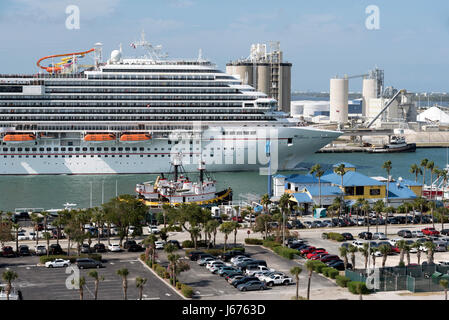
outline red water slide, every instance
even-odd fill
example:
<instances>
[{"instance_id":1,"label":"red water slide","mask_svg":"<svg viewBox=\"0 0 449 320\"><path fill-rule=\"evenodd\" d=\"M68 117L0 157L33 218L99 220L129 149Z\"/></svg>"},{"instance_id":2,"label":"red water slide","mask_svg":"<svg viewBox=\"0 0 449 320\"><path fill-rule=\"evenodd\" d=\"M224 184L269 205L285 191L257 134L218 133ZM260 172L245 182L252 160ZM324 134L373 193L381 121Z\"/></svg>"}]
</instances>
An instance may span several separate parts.
<instances>
[{"instance_id":1,"label":"red water slide","mask_svg":"<svg viewBox=\"0 0 449 320\"><path fill-rule=\"evenodd\" d=\"M37 66L45 70L50 73L57 72L61 71L63 69L60 67L53 67L55 66L49 67L45 67L40 65L41 61L51 58L61 57L68 56L79 55L83 55L94 51L95 49L93 48L87 51L71 53L61 54L47 56L42 58L37 61Z\"/></svg>"}]
</instances>

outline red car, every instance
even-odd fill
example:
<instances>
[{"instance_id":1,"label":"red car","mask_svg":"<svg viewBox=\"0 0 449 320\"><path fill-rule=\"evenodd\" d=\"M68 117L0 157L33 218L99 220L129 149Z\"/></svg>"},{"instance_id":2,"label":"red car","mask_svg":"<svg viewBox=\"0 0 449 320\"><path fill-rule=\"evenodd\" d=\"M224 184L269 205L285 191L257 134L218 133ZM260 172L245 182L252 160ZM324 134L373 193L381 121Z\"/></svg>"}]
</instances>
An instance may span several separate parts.
<instances>
[{"instance_id":1,"label":"red car","mask_svg":"<svg viewBox=\"0 0 449 320\"><path fill-rule=\"evenodd\" d=\"M322 256L319 260L322 262L326 263L331 261L340 260L339 256L337 255L325 255L327 256Z\"/></svg>"},{"instance_id":2,"label":"red car","mask_svg":"<svg viewBox=\"0 0 449 320\"><path fill-rule=\"evenodd\" d=\"M312 252L317 248L312 246L305 249L303 249L299 252L303 255L304 255Z\"/></svg>"},{"instance_id":3,"label":"red car","mask_svg":"<svg viewBox=\"0 0 449 320\"><path fill-rule=\"evenodd\" d=\"M327 253L326 250L322 249L318 249L312 252L307 254L306 257L307 259L311 259L313 257L318 254L325 253Z\"/></svg>"},{"instance_id":4,"label":"red car","mask_svg":"<svg viewBox=\"0 0 449 320\"><path fill-rule=\"evenodd\" d=\"M323 253L319 253L311 257L310 260L319 260L323 257L329 255L329 253L327 252L321 252Z\"/></svg>"},{"instance_id":5,"label":"red car","mask_svg":"<svg viewBox=\"0 0 449 320\"><path fill-rule=\"evenodd\" d=\"M237 221L238 223L242 223L243 221L243 220L241 216L236 217L238 216L233 216L232 219L233 221Z\"/></svg>"},{"instance_id":6,"label":"red car","mask_svg":"<svg viewBox=\"0 0 449 320\"><path fill-rule=\"evenodd\" d=\"M425 228L421 230L424 235L438 235L441 233L433 228L429 227L428 227L426 228Z\"/></svg>"}]
</instances>

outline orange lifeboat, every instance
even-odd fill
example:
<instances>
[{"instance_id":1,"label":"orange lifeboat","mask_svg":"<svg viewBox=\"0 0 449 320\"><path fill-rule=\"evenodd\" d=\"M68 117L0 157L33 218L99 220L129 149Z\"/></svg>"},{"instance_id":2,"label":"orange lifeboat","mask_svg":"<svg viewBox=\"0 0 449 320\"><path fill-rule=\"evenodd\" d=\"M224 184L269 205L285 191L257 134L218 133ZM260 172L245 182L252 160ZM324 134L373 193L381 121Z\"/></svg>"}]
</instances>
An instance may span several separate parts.
<instances>
[{"instance_id":1,"label":"orange lifeboat","mask_svg":"<svg viewBox=\"0 0 449 320\"><path fill-rule=\"evenodd\" d=\"M117 138L116 137L114 134L110 133L90 133L92 134L87 134L84 136L84 140L90 142L106 142L113 141Z\"/></svg>"},{"instance_id":2,"label":"orange lifeboat","mask_svg":"<svg viewBox=\"0 0 449 320\"><path fill-rule=\"evenodd\" d=\"M148 141L152 139L151 135L147 133L126 133L121 135L120 140L122 142L141 142Z\"/></svg>"},{"instance_id":3,"label":"orange lifeboat","mask_svg":"<svg viewBox=\"0 0 449 320\"><path fill-rule=\"evenodd\" d=\"M35 134L29 133L7 133L3 138L3 142L8 143L19 143L32 142L36 140L36 138Z\"/></svg>"}]
</instances>

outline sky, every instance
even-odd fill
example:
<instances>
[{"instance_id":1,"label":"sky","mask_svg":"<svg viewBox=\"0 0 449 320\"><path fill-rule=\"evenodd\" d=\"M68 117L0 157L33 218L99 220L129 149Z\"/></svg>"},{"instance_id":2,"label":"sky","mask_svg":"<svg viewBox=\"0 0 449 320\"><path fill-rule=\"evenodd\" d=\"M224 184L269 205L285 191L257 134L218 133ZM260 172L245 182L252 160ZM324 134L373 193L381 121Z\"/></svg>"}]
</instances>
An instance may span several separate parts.
<instances>
[{"instance_id":1,"label":"sky","mask_svg":"<svg viewBox=\"0 0 449 320\"><path fill-rule=\"evenodd\" d=\"M385 70L385 85L417 92L448 92L449 56L449 1L435 0L430 2L405 0L323 0L319 1L287 0L269 1L259 0L33 0L0 0L0 73L37 73L36 60L46 55L91 49L96 42L104 43L103 54L106 59L122 43L125 56L139 56L142 52L131 48L128 44L139 39L141 31L145 30L147 40L154 44L161 44L171 58L196 58L201 47L204 57L215 63L223 71L227 62L248 56L251 44L279 41L285 60L292 63L292 91L329 91L329 78L336 76L365 74L376 66ZM66 12L67 5L77 5L80 13L79 29L66 29L66 21L69 16ZM373 4L379 8L379 29L368 29L365 22L371 18L371 12L366 13L366 8ZM349 91L360 91L362 79L350 79Z\"/></svg>"}]
</instances>

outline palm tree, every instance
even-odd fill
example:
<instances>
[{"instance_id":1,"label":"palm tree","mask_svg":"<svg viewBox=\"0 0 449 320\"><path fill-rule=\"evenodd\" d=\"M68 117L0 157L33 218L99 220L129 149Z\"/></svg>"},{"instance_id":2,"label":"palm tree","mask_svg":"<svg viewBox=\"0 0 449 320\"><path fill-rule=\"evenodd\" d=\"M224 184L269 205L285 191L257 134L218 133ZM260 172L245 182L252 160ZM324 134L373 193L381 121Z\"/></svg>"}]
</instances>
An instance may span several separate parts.
<instances>
[{"instance_id":1,"label":"palm tree","mask_svg":"<svg viewBox=\"0 0 449 320\"><path fill-rule=\"evenodd\" d=\"M282 246L285 246L285 212L287 209L289 204L290 194L286 193L284 193L280 198L279 202L279 206L281 210L282 214Z\"/></svg>"},{"instance_id":2,"label":"palm tree","mask_svg":"<svg viewBox=\"0 0 449 320\"><path fill-rule=\"evenodd\" d=\"M122 283L124 296L124 300L127 300L127 290L128 286L127 281L127 277L129 274L129 273L128 269L124 268L117 270L117 274L122 277Z\"/></svg>"},{"instance_id":3,"label":"palm tree","mask_svg":"<svg viewBox=\"0 0 449 320\"><path fill-rule=\"evenodd\" d=\"M47 256L49 255L50 249L50 239L52 238L49 232L44 232L43 234L43 238L46 240L47 244Z\"/></svg>"},{"instance_id":4,"label":"palm tree","mask_svg":"<svg viewBox=\"0 0 449 320\"><path fill-rule=\"evenodd\" d=\"M347 269L348 259L348 255L347 257L348 252L348 248L344 247L340 247L339 250L340 255L343 259L344 264L344 268Z\"/></svg>"},{"instance_id":5,"label":"palm tree","mask_svg":"<svg viewBox=\"0 0 449 320\"><path fill-rule=\"evenodd\" d=\"M139 290L139 300L142 300L143 296L143 290L145 283L146 285L147 279L147 278L136 277L136 286Z\"/></svg>"},{"instance_id":6,"label":"palm tree","mask_svg":"<svg viewBox=\"0 0 449 320\"><path fill-rule=\"evenodd\" d=\"M423 173L420 167L416 164L412 164L410 168L410 173L414 174L415 176L415 183L416 181L417 183L418 175L422 175Z\"/></svg>"},{"instance_id":7,"label":"palm tree","mask_svg":"<svg viewBox=\"0 0 449 320\"><path fill-rule=\"evenodd\" d=\"M420 165L423 169L423 188L425 184L425 180L427 165L429 161L427 158L426 158L421 161ZM422 197L422 194L421 195Z\"/></svg>"},{"instance_id":8,"label":"palm tree","mask_svg":"<svg viewBox=\"0 0 449 320\"><path fill-rule=\"evenodd\" d=\"M310 169L309 173L311 174L315 174L315 178L316 176L318 178L319 192L319 205L320 209L322 207L321 200L321 178L324 174L324 170L322 170L320 164L316 164Z\"/></svg>"},{"instance_id":9,"label":"palm tree","mask_svg":"<svg viewBox=\"0 0 449 320\"><path fill-rule=\"evenodd\" d=\"M219 229L220 231L220 232L224 233L224 241L225 239L223 251L224 253L226 250L226 246L229 234L234 231L234 225L232 224L233 223L228 221L223 223L222 223Z\"/></svg>"},{"instance_id":10,"label":"palm tree","mask_svg":"<svg viewBox=\"0 0 449 320\"><path fill-rule=\"evenodd\" d=\"M261 198L261 203L264 208L265 213L268 213L268 205L271 203L270 198L268 194L264 194Z\"/></svg>"},{"instance_id":11,"label":"palm tree","mask_svg":"<svg viewBox=\"0 0 449 320\"><path fill-rule=\"evenodd\" d=\"M238 231L238 230L241 226L237 221L233 221L234 231L234 248L236 245L236 238Z\"/></svg>"},{"instance_id":12,"label":"palm tree","mask_svg":"<svg viewBox=\"0 0 449 320\"><path fill-rule=\"evenodd\" d=\"M379 220L379 215L385 210L385 206L383 201L381 200L379 200L374 203L374 207L373 208L376 213L376 232L378 232L378 227L379 223L378 218Z\"/></svg>"},{"instance_id":13,"label":"palm tree","mask_svg":"<svg viewBox=\"0 0 449 320\"><path fill-rule=\"evenodd\" d=\"M369 213L371 209L371 207L368 201L369 200L364 200L363 204L362 205L362 210L364 211L364 215L367 223L367 232L371 231L370 230L370 222Z\"/></svg>"},{"instance_id":14,"label":"palm tree","mask_svg":"<svg viewBox=\"0 0 449 320\"><path fill-rule=\"evenodd\" d=\"M445 295L445 300L447 300L447 292L449 284L449 281L445 279L441 279L443 280L440 280L439 285L443 287Z\"/></svg>"},{"instance_id":15,"label":"palm tree","mask_svg":"<svg viewBox=\"0 0 449 320\"><path fill-rule=\"evenodd\" d=\"M370 248L369 251L371 258L372 256L373 264L373 268L375 268L376 262L376 252L379 250L375 248Z\"/></svg>"},{"instance_id":16,"label":"palm tree","mask_svg":"<svg viewBox=\"0 0 449 320\"><path fill-rule=\"evenodd\" d=\"M146 255L147 257L150 253L151 250L151 267L153 266L156 256L155 242L157 241L157 236L153 234L150 234L148 237L143 240L143 243L146 247Z\"/></svg>"},{"instance_id":17,"label":"palm tree","mask_svg":"<svg viewBox=\"0 0 449 320\"><path fill-rule=\"evenodd\" d=\"M404 263L404 259L405 249L407 246L405 240L401 240L396 243L397 248L400 250L400 258L399 265L403 265Z\"/></svg>"},{"instance_id":18,"label":"palm tree","mask_svg":"<svg viewBox=\"0 0 449 320\"><path fill-rule=\"evenodd\" d=\"M349 245L348 250L350 254L351 252L351 258L352 268L355 269L356 265L356 259L355 254L358 250L358 248L353 245Z\"/></svg>"},{"instance_id":19,"label":"palm tree","mask_svg":"<svg viewBox=\"0 0 449 320\"><path fill-rule=\"evenodd\" d=\"M417 264L420 265L421 253L421 243L417 242L416 242L412 244L411 248L415 248L417 251Z\"/></svg>"},{"instance_id":20,"label":"palm tree","mask_svg":"<svg viewBox=\"0 0 449 320\"><path fill-rule=\"evenodd\" d=\"M346 172L345 166L343 163L341 164L335 168L334 169L334 173L341 176L341 187L344 192L343 180L343 176L344 176Z\"/></svg>"},{"instance_id":21,"label":"palm tree","mask_svg":"<svg viewBox=\"0 0 449 320\"><path fill-rule=\"evenodd\" d=\"M314 261L312 260L308 260L305 265L308 271L308 278L307 295L307 300L310 300L310 296L311 280L313 272L314 266Z\"/></svg>"},{"instance_id":22,"label":"palm tree","mask_svg":"<svg viewBox=\"0 0 449 320\"><path fill-rule=\"evenodd\" d=\"M80 300L83 300L84 294L84 287L86 283L85 277L82 276L77 280L74 279L70 282L74 285L78 286L80 298Z\"/></svg>"},{"instance_id":23,"label":"palm tree","mask_svg":"<svg viewBox=\"0 0 449 320\"><path fill-rule=\"evenodd\" d=\"M406 245L404 249L404 250L406 254L407 261L407 265L410 265L410 253L411 247L410 245Z\"/></svg>"},{"instance_id":24,"label":"palm tree","mask_svg":"<svg viewBox=\"0 0 449 320\"><path fill-rule=\"evenodd\" d=\"M434 215L434 210L436 209L436 205L435 201L429 201L428 204L428 208L429 206L431 210L432 224L433 228L435 228Z\"/></svg>"},{"instance_id":25,"label":"palm tree","mask_svg":"<svg viewBox=\"0 0 449 320\"><path fill-rule=\"evenodd\" d=\"M299 298L299 274L303 271L301 270L303 269L298 266L294 267L289 271L295 276L296 284L296 300L300 299Z\"/></svg>"},{"instance_id":26,"label":"palm tree","mask_svg":"<svg viewBox=\"0 0 449 320\"><path fill-rule=\"evenodd\" d=\"M12 224L12 227L15 231L15 237L16 249L16 253L18 253L19 252L18 247L18 234L20 229L20 225L16 223Z\"/></svg>"},{"instance_id":27,"label":"palm tree","mask_svg":"<svg viewBox=\"0 0 449 320\"><path fill-rule=\"evenodd\" d=\"M365 271L368 267L368 260L370 253L369 249L369 245L366 243L364 243L362 248L359 248L359 252L361 253L364 258L365 266Z\"/></svg>"},{"instance_id":28,"label":"palm tree","mask_svg":"<svg viewBox=\"0 0 449 320\"><path fill-rule=\"evenodd\" d=\"M392 251L391 246L387 245L382 245L380 246L379 246L378 250L382 255L383 256L382 263L382 268L386 267L385 266L386 261L388 256L391 252Z\"/></svg>"},{"instance_id":29,"label":"palm tree","mask_svg":"<svg viewBox=\"0 0 449 320\"><path fill-rule=\"evenodd\" d=\"M427 164L426 168L430 170L431 178L430 185L430 199L434 198L433 197L432 193L433 189L433 176L435 168L434 162L433 161L429 161Z\"/></svg>"},{"instance_id":30,"label":"palm tree","mask_svg":"<svg viewBox=\"0 0 449 320\"><path fill-rule=\"evenodd\" d=\"M391 214L395 213L396 209L394 207L390 206L385 208L385 230L384 232L386 236L387 234L388 218L389 214Z\"/></svg>"},{"instance_id":31,"label":"palm tree","mask_svg":"<svg viewBox=\"0 0 449 320\"><path fill-rule=\"evenodd\" d=\"M389 189L390 173L392 168L392 164L390 160L387 161L383 163L385 164L382 165L382 169L385 169L387 173L387 179L386 196L386 202L388 206L389 201L389 197L388 199L389 193Z\"/></svg>"},{"instance_id":32,"label":"palm tree","mask_svg":"<svg viewBox=\"0 0 449 320\"><path fill-rule=\"evenodd\" d=\"M359 282L357 282L356 285L355 290L356 288L356 293L360 294L359 295L359 300L363 300L362 296L363 294L363 284Z\"/></svg>"},{"instance_id":33,"label":"palm tree","mask_svg":"<svg viewBox=\"0 0 449 320\"><path fill-rule=\"evenodd\" d=\"M220 225L220 223L215 219L211 220L209 220L206 225L206 227L213 235L213 245L215 248L216 242L216 237L217 231Z\"/></svg>"},{"instance_id":34,"label":"palm tree","mask_svg":"<svg viewBox=\"0 0 449 320\"><path fill-rule=\"evenodd\" d=\"M36 233L36 245L40 244L39 243L39 224L42 220L42 216L41 218L37 213L33 212L30 217L31 217L32 222L33 221Z\"/></svg>"},{"instance_id":35,"label":"palm tree","mask_svg":"<svg viewBox=\"0 0 449 320\"><path fill-rule=\"evenodd\" d=\"M433 242L429 241L428 241L424 243L424 246L427 250L427 262L429 265L433 264L434 258L434 253L436 246Z\"/></svg>"},{"instance_id":36,"label":"palm tree","mask_svg":"<svg viewBox=\"0 0 449 320\"><path fill-rule=\"evenodd\" d=\"M12 282L18 278L18 274L15 272L11 270L5 270L2 275L2 279L7 282L6 293L6 299L9 300L9 298L12 288Z\"/></svg>"},{"instance_id":37,"label":"palm tree","mask_svg":"<svg viewBox=\"0 0 449 320\"><path fill-rule=\"evenodd\" d=\"M98 272L94 270L91 270L88 274L89 276L93 278L95 282L94 299L95 300L97 300L99 284L99 282L104 280L104 278L103 276L99 276Z\"/></svg>"}]
</instances>

